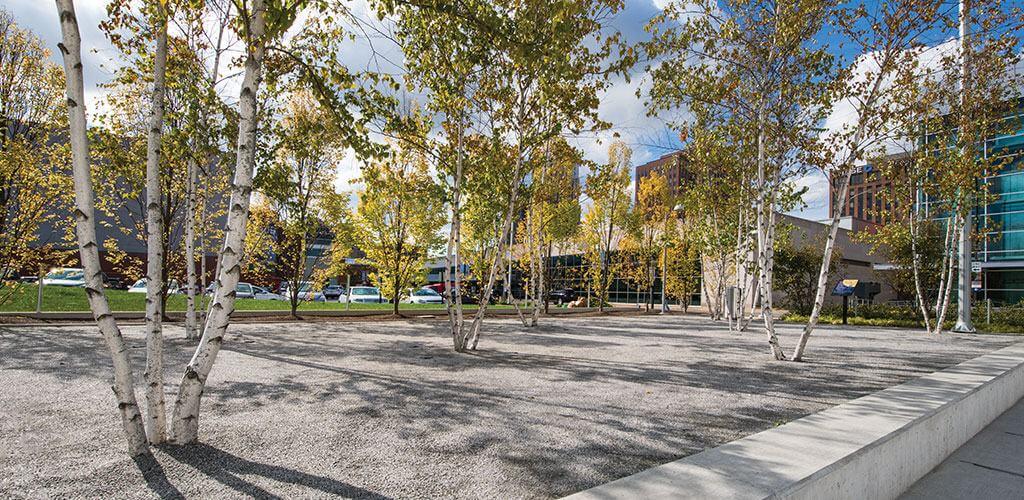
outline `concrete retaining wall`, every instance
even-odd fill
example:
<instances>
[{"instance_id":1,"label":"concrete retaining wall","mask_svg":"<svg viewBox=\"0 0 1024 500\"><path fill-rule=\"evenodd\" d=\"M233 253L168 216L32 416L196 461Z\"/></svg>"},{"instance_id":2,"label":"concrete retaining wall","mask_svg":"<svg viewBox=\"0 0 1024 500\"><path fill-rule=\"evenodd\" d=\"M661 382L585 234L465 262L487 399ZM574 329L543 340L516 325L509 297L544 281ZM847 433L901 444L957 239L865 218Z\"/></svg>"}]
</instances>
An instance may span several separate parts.
<instances>
[{"instance_id":1,"label":"concrete retaining wall","mask_svg":"<svg viewBox=\"0 0 1024 500\"><path fill-rule=\"evenodd\" d=\"M920 378L677 461L655 467L568 497L574 500L620 498L709 498L880 499L895 498L1024 396L1024 343L1020 343Z\"/></svg>"}]
</instances>

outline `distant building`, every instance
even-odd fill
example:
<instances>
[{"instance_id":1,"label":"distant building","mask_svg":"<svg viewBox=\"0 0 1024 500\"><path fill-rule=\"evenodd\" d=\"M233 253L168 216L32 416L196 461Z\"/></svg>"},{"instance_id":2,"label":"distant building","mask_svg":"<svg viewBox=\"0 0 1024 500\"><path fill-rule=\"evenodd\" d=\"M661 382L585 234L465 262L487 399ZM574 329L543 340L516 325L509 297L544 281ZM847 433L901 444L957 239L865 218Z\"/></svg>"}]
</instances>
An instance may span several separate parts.
<instances>
[{"instance_id":1,"label":"distant building","mask_svg":"<svg viewBox=\"0 0 1024 500\"><path fill-rule=\"evenodd\" d=\"M973 208L974 234L976 238L972 244L972 286L976 300L990 299L995 304L1014 304L1024 300L1024 98L1020 98L1016 107L1005 118L1008 129L998 136L990 138L983 144L978 145L978 155L984 158L1001 158L1004 162L1001 169L983 178L980 183L991 197L990 202ZM944 221L949 218L945 201L929 198L919 194L916 205L926 216L937 221ZM923 139L927 146L941 139L941 135L928 133Z\"/></svg>"},{"instance_id":2,"label":"distant building","mask_svg":"<svg viewBox=\"0 0 1024 500\"><path fill-rule=\"evenodd\" d=\"M642 178L649 176L653 172L658 172L666 177L674 195L682 194L686 181L692 179L692 175L686 167L686 162L685 157L682 151L677 151L662 156L657 159L636 167L634 191L634 202L638 199L639 186Z\"/></svg>"},{"instance_id":3,"label":"distant building","mask_svg":"<svg viewBox=\"0 0 1024 500\"><path fill-rule=\"evenodd\" d=\"M883 225L889 222L888 218L890 213L891 199L885 194L891 191L891 180L882 175L881 171L869 163L858 168L852 175L847 198L839 203L841 214L841 228L854 231L869 230L873 227ZM829 219L834 218L836 207L835 199L839 196L839 179L836 179L829 188Z\"/></svg>"}]
</instances>

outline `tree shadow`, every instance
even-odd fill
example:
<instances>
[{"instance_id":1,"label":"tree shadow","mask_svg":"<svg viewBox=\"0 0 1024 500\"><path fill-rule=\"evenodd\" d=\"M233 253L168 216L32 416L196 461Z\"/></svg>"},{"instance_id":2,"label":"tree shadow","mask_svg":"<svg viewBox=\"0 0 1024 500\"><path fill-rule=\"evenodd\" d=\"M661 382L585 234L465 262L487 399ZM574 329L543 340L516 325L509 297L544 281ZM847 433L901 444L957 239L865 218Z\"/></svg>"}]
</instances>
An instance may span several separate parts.
<instances>
[{"instance_id":1,"label":"tree shadow","mask_svg":"<svg viewBox=\"0 0 1024 500\"><path fill-rule=\"evenodd\" d=\"M148 486L156 495L162 499L182 499L186 497L170 482L162 466L150 452L146 454L134 457L133 460L142 474Z\"/></svg>"},{"instance_id":2,"label":"tree shadow","mask_svg":"<svg viewBox=\"0 0 1024 500\"><path fill-rule=\"evenodd\" d=\"M281 498L277 495L242 477L248 475L256 475L278 482L301 486L310 490L302 496L319 496L324 494L348 498L373 499L386 499L390 497L328 477L311 474L280 466L248 460L207 444L195 444L186 446L170 445L160 447L160 451L179 462L193 467L207 476L241 494L258 498ZM180 493L163 477L157 477L154 481L147 480L154 491L162 498L180 498ZM158 463L156 467L162 473Z\"/></svg>"}]
</instances>

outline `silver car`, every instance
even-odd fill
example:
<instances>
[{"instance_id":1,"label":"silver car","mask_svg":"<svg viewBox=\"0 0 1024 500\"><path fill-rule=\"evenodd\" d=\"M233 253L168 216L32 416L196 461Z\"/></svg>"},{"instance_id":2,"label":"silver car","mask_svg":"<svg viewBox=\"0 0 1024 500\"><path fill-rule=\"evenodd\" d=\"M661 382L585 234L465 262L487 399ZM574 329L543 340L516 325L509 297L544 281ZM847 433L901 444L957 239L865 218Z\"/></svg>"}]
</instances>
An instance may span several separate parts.
<instances>
[{"instance_id":1,"label":"silver car","mask_svg":"<svg viewBox=\"0 0 1024 500\"><path fill-rule=\"evenodd\" d=\"M375 287L363 286L355 286L350 288L347 295L343 295L339 297L339 302L343 303L347 302L352 303L381 303L388 302L382 295L379 289Z\"/></svg>"}]
</instances>

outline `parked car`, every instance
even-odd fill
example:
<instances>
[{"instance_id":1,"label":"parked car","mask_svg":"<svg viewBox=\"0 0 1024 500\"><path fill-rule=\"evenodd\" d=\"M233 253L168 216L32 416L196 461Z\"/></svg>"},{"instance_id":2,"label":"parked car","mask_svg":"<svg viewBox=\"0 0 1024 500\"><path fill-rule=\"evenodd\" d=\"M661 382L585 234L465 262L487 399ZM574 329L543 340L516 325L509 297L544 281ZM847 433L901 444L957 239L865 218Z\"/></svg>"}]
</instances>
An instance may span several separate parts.
<instances>
[{"instance_id":1,"label":"parked car","mask_svg":"<svg viewBox=\"0 0 1024 500\"><path fill-rule=\"evenodd\" d=\"M128 293L147 293L147 278L141 278L135 282L132 286L127 289ZM172 280L167 283L167 294L174 294L179 293L180 289L178 282L176 280Z\"/></svg>"},{"instance_id":2,"label":"parked car","mask_svg":"<svg viewBox=\"0 0 1024 500\"><path fill-rule=\"evenodd\" d=\"M265 288L253 285L251 286L253 298L256 300L273 300L284 301L288 300L285 296L271 291Z\"/></svg>"},{"instance_id":3,"label":"parked car","mask_svg":"<svg viewBox=\"0 0 1024 500\"><path fill-rule=\"evenodd\" d=\"M375 287L363 286L356 286L350 288L347 295L344 295L339 298L339 302L360 303L381 303L388 302L382 295L379 289Z\"/></svg>"},{"instance_id":4,"label":"parked car","mask_svg":"<svg viewBox=\"0 0 1024 500\"><path fill-rule=\"evenodd\" d=\"M236 285L236 292L235 299L255 299L256 287L249 283L241 282Z\"/></svg>"},{"instance_id":5,"label":"parked car","mask_svg":"<svg viewBox=\"0 0 1024 500\"><path fill-rule=\"evenodd\" d=\"M322 302L326 301L325 295L321 292L315 291L311 282L305 281L299 282L298 299L304 301L311 301ZM286 281L282 281L279 293L288 299L290 299L290 283Z\"/></svg>"},{"instance_id":6,"label":"parked car","mask_svg":"<svg viewBox=\"0 0 1024 500\"><path fill-rule=\"evenodd\" d=\"M547 297L546 297L549 302L553 302L557 305L563 305L561 304L572 302L578 299L578 294L572 288L567 288L548 291Z\"/></svg>"},{"instance_id":7,"label":"parked car","mask_svg":"<svg viewBox=\"0 0 1024 500\"><path fill-rule=\"evenodd\" d=\"M85 285L84 269L79 268L54 268L43 277L42 285L47 286L58 286L81 287Z\"/></svg>"},{"instance_id":8,"label":"parked car","mask_svg":"<svg viewBox=\"0 0 1024 500\"><path fill-rule=\"evenodd\" d=\"M341 285L329 285L323 289L322 293L327 301L336 301L340 299L340 297L347 294L345 287Z\"/></svg>"},{"instance_id":9,"label":"parked car","mask_svg":"<svg viewBox=\"0 0 1024 500\"><path fill-rule=\"evenodd\" d=\"M461 302L464 304L477 304L477 296L479 292L479 287L473 282L462 282L462 291ZM425 287L434 291L441 295L443 300L447 300L446 291L446 284L443 282L425 286ZM491 304L495 303L495 297L492 295Z\"/></svg>"},{"instance_id":10,"label":"parked car","mask_svg":"<svg viewBox=\"0 0 1024 500\"><path fill-rule=\"evenodd\" d=\"M268 293L272 293L263 288L251 284L246 282L239 282L236 286L236 292L235 299L255 299L256 298L257 291L261 290ZM217 288L216 281L208 285L206 292L207 295L214 295ZM268 300L272 300L272 298L268 298Z\"/></svg>"},{"instance_id":11,"label":"parked car","mask_svg":"<svg viewBox=\"0 0 1024 500\"><path fill-rule=\"evenodd\" d=\"M410 290L408 295L401 301L405 303L416 304L440 304L444 303L444 298L436 291L431 288L424 287L414 290Z\"/></svg>"},{"instance_id":12,"label":"parked car","mask_svg":"<svg viewBox=\"0 0 1024 500\"><path fill-rule=\"evenodd\" d=\"M108 277L104 272L104 283L106 288L114 289L119 290L126 290L127 288L126 284L122 280L121 278L113 277Z\"/></svg>"}]
</instances>

